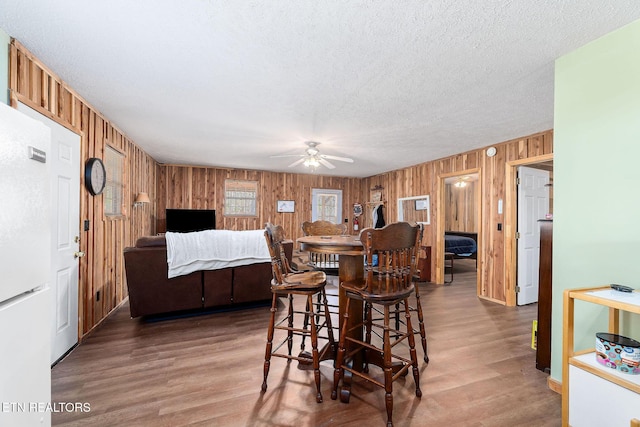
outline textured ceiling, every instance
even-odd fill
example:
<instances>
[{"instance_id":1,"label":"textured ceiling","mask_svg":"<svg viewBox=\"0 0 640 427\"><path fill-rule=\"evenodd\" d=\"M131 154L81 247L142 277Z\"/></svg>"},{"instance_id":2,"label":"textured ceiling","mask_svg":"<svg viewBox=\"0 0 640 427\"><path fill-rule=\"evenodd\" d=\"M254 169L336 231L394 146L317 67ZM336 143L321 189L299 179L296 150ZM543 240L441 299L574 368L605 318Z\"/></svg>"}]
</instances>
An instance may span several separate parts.
<instances>
[{"instance_id":1,"label":"textured ceiling","mask_svg":"<svg viewBox=\"0 0 640 427\"><path fill-rule=\"evenodd\" d=\"M320 154L354 158L354 164L336 162L333 171L322 167L315 173L363 177L412 165L552 128L554 59L640 17L640 3L636 0L457 1L439 0L325 0L135 0L88 1L84 0L0 0L0 28L23 44L158 162L304 173L304 166L287 167L296 158L273 158L269 156L304 153L306 140L320 141Z\"/></svg>"}]
</instances>

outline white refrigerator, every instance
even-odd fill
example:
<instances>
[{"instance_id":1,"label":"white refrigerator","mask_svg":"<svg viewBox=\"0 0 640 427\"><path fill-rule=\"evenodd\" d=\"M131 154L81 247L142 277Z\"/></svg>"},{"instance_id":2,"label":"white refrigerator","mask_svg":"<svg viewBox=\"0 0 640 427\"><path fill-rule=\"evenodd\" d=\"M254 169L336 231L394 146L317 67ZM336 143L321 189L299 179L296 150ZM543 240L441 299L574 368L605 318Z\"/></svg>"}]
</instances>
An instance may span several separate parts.
<instances>
[{"instance_id":1,"label":"white refrigerator","mask_svg":"<svg viewBox=\"0 0 640 427\"><path fill-rule=\"evenodd\" d=\"M49 128L4 104L0 103L0 426L51 426L51 397L50 342L51 300L48 281L51 259L51 248L49 155L51 137Z\"/></svg>"}]
</instances>

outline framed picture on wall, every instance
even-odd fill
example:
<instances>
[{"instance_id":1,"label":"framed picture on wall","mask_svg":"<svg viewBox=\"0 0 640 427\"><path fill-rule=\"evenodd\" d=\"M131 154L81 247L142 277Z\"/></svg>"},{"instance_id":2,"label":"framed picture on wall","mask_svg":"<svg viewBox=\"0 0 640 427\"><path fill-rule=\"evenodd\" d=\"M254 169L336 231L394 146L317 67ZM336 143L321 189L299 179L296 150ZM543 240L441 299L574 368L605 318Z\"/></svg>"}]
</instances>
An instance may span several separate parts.
<instances>
[{"instance_id":1,"label":"framed picture on wall","mask_svg":"<svg viewBox=\"0 0 640 427\"><path fill-rule=\"evenodd\" d=\"M277 212L286 213L291 213L295 211L295 201L291 200L278 200L277 205Z\"/></svg>"}]
</instances>

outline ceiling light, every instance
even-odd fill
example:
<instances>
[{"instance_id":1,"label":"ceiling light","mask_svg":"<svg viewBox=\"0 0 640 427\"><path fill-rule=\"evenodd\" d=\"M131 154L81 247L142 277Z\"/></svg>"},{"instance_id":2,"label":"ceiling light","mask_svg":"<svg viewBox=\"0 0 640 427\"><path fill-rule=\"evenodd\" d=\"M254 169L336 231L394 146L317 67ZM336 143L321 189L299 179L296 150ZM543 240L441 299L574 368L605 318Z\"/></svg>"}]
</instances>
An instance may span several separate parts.
<instances>
[{"instance_id":1,"label":"ceiling light","mask_svg":"<svg viewBox=\"0 0 640 427\"><path fill-rule=\"evenodd\" d=\"M305 158L304 165L307 167L315 168L319 166L320 164L318 160L314 157L310 157L306 159Z\"/></svg>"},{"instance_id":2,"label":"ceiling light","mask_svg":"<svg viewBox=\"0 0 640 427\"><path fill-rule=\"evenodd\" d=\"M461 188L466 187L467 183L464 181L460 180L454 183L455 188L456 187Z\"/></svg>"}]
</instances>

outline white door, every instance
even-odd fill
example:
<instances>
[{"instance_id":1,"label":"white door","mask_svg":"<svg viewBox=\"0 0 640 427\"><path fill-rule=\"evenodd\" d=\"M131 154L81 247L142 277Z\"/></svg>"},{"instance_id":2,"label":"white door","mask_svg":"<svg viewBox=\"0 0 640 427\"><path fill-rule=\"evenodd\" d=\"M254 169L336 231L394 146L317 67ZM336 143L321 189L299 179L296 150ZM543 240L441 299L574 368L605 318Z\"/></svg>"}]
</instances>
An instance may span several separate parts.
<instances>
[{"instance_id":1,"label":"white door","mask_svg":"<svg viewBox=\"0 0 640 427\"><path fill-rule=\"evenodd\" d=\"M312 189L312 221L323 220L338 224L342 223L342 190L328 189Z\"/></svg>"},{"instance_id":2,"label":"white door","mask_svg":"<svg viewBox=\"0 0 640 427\"><path fill-rule=\"evenodd\" d=\"M80 166L80 136L23 104L19 104L18 110L48 126L51 130L51 150L47 159L50 163L51 178L52 218L51 251L52 251L50 281L53 310L53 318L51 324L51 363L55 362L78 342L78 269L79 263L76 254L79 249L79 226Z\"/></svg>"},{"instance_id":3,"label":"white door","mask_svg":"<svg viewBox=\"0 0 640 427\"><path fill-rule=\"evenodd\" d=\"M518 188L518 230L519 235L517 247L517 285L519 289L517 296L517 305L523 305L537 302L539 285L539 254L540 248L539 219L544 219L549 207L549 171L522 166L518 168L519 183Z\"/></svg>"}]
</instances>

